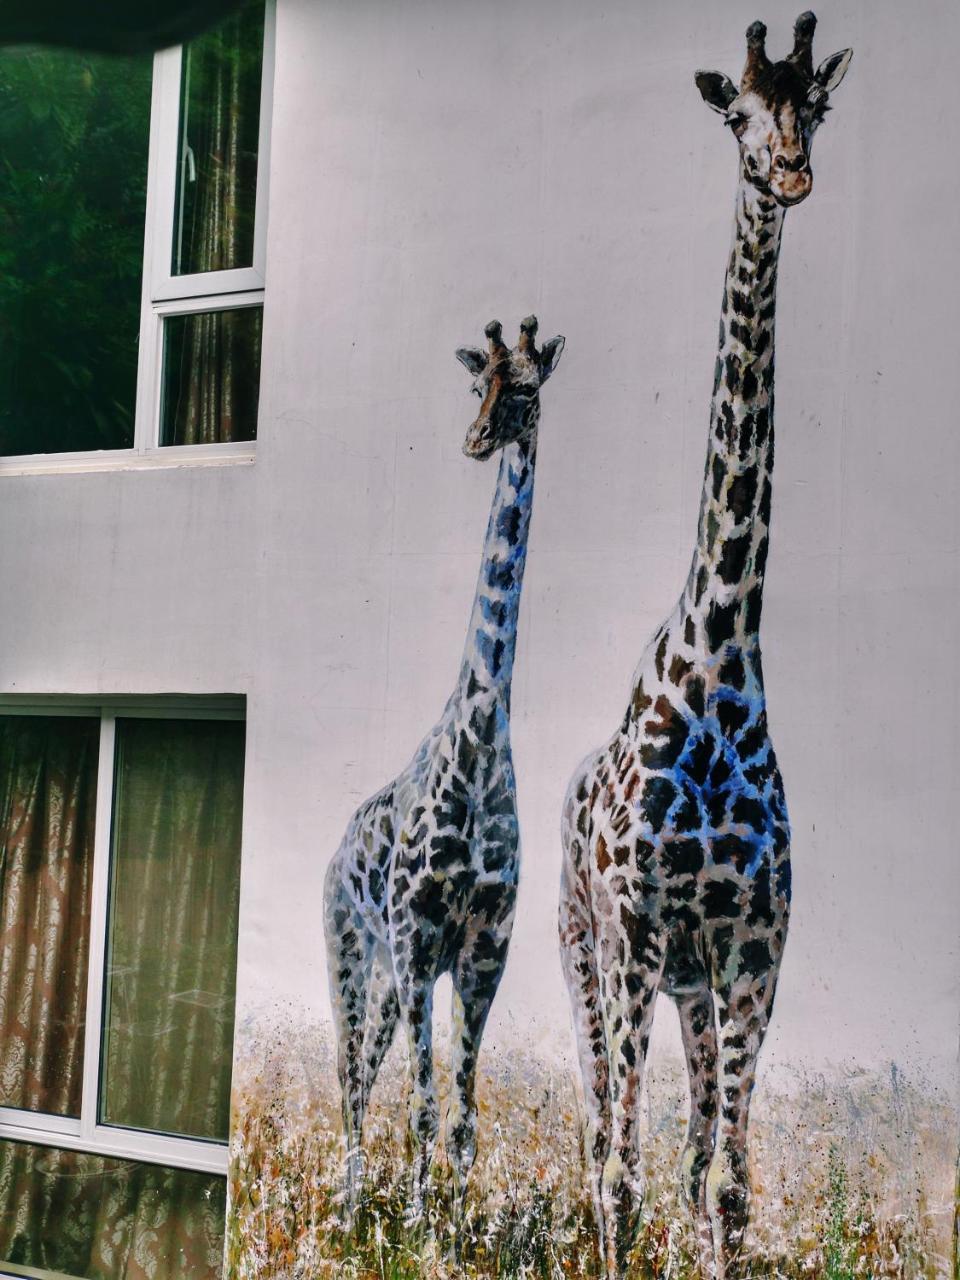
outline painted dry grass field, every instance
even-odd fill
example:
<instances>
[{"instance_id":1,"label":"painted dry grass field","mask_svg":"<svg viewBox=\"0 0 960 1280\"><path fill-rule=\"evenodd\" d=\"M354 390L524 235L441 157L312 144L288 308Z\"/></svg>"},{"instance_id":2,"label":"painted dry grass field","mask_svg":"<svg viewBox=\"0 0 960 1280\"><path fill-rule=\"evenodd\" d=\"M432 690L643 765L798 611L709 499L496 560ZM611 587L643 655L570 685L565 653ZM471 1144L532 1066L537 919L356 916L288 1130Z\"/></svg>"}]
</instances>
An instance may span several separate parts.
<instances>
[{"instance_id":1,"label":"painted dry grass field","mask_svg":"<svg viewBox=\"0 0 960 1280\"><path fill-rule=\"evenodd\" d=\"M413 1233L405 1227L405 1063L396 1046L384 1066L364 1133L369 1166L363 1202L353 1234L346 1239L339 1228L340 1129L332 1049L323 1031L293 1033L287 1028L268 1037L247 1037L248 1076L238 1082L230 1187L232 1208L228 1247L229 1280L314 1280L319 1277L394 1280L424 1277L589 1277L598 1274L592 1211L583 1183L579 1151L577 1098L571 1073L516 1054L508 1061L483 1058L479 1086L480 1140L459 1260L453 1257L445 1169L440 1156L430 1222ZM751 1150L754 1196L750 1275L817 1280L951 1276L955 1111L949 1098L921 1082L909 1082L893 1067L884 1075L851 1074L831 1080L807 1078L776 1097L761 1086L754 1107ZM695 1276L689 1218L678 1194L675 1172L684 1130L685 1100L682 1067L653 1065L646 1104L648 1209L634 1254L635 1276L679 1280ZM443 1044L438 1047L438 1082L444 1099Z\"/></svg>"}]
</instances>

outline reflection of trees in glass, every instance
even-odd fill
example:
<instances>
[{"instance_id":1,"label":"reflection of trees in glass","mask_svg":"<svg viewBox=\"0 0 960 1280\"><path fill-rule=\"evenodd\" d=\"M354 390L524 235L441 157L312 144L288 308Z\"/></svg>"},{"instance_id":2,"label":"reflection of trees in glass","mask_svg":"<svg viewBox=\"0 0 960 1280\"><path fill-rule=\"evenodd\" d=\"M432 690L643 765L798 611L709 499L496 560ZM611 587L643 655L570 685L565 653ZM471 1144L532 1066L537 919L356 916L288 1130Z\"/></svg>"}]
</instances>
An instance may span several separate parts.
<instances>
[{"instance_id":1,"label":"reflection of trees in glass","mask_svg":"<svg viewBox=\"0 0 960 1280\"><path fill-rule=\"evenodd\" d=\"M259 388L262 317L262 307L247 307L169 317L164 322L164 372L160 443L167 446L249 441L256 440Z\"/></svg>"},{"instance_id":2,"label":"reflection of trees in glass","mask_svg":"<svg viewBox=\"0 0 960 1280\"><path fill-rule=\"evenodd\" d=\"M4 51L0 55L0 455L129 446L133 441L152 62L149 57L122 60L54 51Z\"/></svg>"},{"instance_id":3,"label":"reflection of trees in glass","mask_svg":"<svg viewBox=\"0 0 960 1280\"><path fill-rule=\"evenodd\" d=\"M249 0L238 14L184 48L183 58L177 207L172 270L176 275L252 266L257 171L264 26L264 0Z\"/></svg>"}]
</instances>

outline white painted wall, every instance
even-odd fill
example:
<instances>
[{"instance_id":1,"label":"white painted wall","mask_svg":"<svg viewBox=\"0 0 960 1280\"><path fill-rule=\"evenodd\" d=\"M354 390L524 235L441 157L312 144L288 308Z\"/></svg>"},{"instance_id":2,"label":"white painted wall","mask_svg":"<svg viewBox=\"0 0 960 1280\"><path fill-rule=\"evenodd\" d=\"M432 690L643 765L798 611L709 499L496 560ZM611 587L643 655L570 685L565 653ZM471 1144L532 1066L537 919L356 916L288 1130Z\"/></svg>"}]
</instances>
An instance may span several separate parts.
<instances>
[{"instance_id":1,"label":"white painted wall","mask_svg":"<svg viewBox=\"0 0 960 1280\"><path fill-rule=\"evenodd\" d=\"M239 995L245 1008L286 1003L327 1016L320 913L322 874L354 806L401 767L440 710L456 674L495 472L459 452L474 406L453 351L498 315L510 335L529 310L568 341L559 372L544 392L539 473L514 693L514 739L525 853L519 916L493 1032L521 1031L565 1050L568 1020L555 943L559 805L571 768L621 717L635 659L682 586L695 530L719 304L736 178L735 145L692 84L698 66L740 74L745 25L763 15L773 53L786 52L798 0L730 3L412 0L279 0L261 429L255 465L0 479L0 681L5 692L243 691L250 699ZM788 217L781 263L777 390L778 462L763 638L770 713L795 829L795 909L770 1047L773 1061L818 1064L826 1058L950 1063L956 1054L960 883L954 820L958 751L958 258L955 240L960 174L955 82L960 12L950 1L839 0L821 8L817 55L851 44L855 60L814 148L815 193Z\"/></svg>"}]
</instances>

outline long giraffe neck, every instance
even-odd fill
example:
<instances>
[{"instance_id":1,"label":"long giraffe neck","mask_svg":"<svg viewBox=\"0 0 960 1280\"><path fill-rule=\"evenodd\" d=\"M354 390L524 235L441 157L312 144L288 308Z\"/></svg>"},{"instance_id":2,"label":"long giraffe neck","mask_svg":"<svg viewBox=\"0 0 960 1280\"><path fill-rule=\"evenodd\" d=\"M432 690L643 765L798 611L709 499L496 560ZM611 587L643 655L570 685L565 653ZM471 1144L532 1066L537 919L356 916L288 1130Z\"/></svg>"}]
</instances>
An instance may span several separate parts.
<instances>
[{"instance_id":1,"label":"long giraffe neck","mask_svg":"<svg viewBox=\"0 0 960 1280\"><path fill-rule=\"evenodd\" d=\"M504 446L485 539L483 555L465 646L459 688L470 700L481 694L492 694L500 698L508 715L521 591L525 566L533 496L536 455L536 434L536 430L523 440Z\"/></svg>"},{"instance_id":2,"label":"long giraffe neck","mask_svg":"<svg viewBox=\"0 0 960 1280\"><path fill-rule=\"evenodd\" d=\"M732 642L746 648L754 646L759 630L770 518L774 453L774 331L777 269L784 209L741 177L737 196L734 240L726 273L711 412L709 440L696 548L681 604L688 636L696 628L696 641L714 654Z\"/></svg>"}]
</instances>

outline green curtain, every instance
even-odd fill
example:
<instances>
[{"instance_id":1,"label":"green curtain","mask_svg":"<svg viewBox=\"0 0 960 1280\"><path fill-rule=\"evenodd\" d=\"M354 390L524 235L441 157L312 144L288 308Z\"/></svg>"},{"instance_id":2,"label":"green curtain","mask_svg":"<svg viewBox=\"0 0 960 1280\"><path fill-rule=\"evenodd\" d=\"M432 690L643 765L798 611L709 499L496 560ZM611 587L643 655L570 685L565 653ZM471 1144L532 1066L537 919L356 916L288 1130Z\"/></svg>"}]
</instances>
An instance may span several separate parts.
<instances>
[{"instance_id":1,"label":"green curtain","mask_svg":"<svg viewBox=\"0 0 960 1280\"><path fill-rule=\"evenodd\" d=\"M224 1141L228 1133L235 986L244 737L242 722L118 720L114 851L111 899L102 1117L106 1123Z\"/></svg>"}]
</instances>

